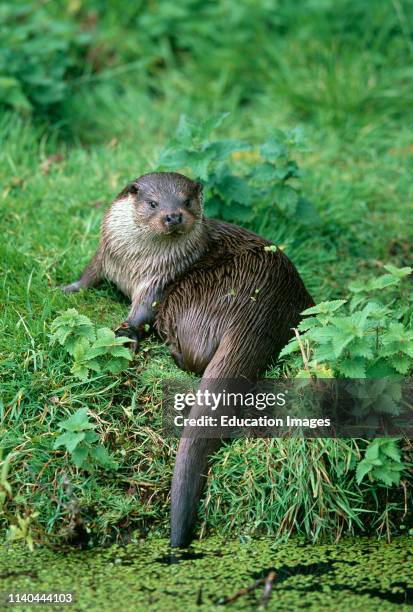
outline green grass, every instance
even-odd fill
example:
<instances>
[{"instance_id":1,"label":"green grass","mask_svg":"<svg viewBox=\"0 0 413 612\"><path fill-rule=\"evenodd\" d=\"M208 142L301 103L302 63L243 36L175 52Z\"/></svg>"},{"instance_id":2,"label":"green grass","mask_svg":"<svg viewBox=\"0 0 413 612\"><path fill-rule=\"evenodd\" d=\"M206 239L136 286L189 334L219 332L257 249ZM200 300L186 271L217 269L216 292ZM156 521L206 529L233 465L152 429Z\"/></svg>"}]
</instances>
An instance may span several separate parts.
<instances>
[{"instance_id":1,"label":"green grass","mask_svg":"<svg viewBox=\"0 0 413 612\"><path fill-rule=\"evenodd\" d=\"M413 198L411 171L413 160L413 91L408 40L405 29L393 39L379 10L375 15L381 37L365 41L341 33L333 43L321 25L322 11L275 41L262 38L263 52L256 70L256 89L251 92L251 67L241 65L240 82L234 85L230 77L213 80L199 56L169 60L159 73L147 72L138 83L136 71L74 87L71 97L64 105L64 122L70 126L70 140L64 140L58 128L5 111L1 120L0 299L1 447L12 457L8 479L13 489L0 522L6 528L18 515L31 516L33 534L38 541L77 539L81 523L94 542L128 538L132 531L167 534L169 491L176 442L161 438L159 381L178 373L164 347L151 339L128 371L118 375L101 375L84 384L74 379L63 351L49 346L50 322L64 309L74 307L100 325L114 327L127 313L128 302L110 285L69 297L56 288L77 278L96 246L104 209L126 181L156 167L157 155L172 137L181 111L199 119L213 112L233 111L218 135L260 143L276 128L289 129L299 124L304 130L308 152L300 155L303 191L317 207L320 222L309 227L278 220L275 214L263 230L267 237L284 246L317 301L346 297L349 280L377 276L385 262L400 266L411 265ZM202 531L215 530L240 534L258 531L284 536L295 532L316 539L369 528L391 534L412 516L404 517L403 487L390 489L372 482L356 486L354 462L361 457L356 441L260 441L241 441L223 448L214 460L201 512ZM119 471L78 471L62 450L52 450L60 421L83 406L96 419L101 440L120 464ZM213 74L224 48L210 59ZM241 56L236 43L231 62ZM107 32L120 33L106 22Z\"/></svg>"}]
</instances>

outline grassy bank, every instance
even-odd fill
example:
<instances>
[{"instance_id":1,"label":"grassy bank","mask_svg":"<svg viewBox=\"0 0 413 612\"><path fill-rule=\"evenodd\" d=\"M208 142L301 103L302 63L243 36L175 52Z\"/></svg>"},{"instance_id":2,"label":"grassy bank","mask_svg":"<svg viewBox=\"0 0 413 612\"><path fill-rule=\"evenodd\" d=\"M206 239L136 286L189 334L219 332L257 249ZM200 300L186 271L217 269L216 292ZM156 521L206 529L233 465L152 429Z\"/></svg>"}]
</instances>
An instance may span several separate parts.
<instances>
[{"instance_id":1,"label":"grassy bank","mask_svg":"<svg viewBox=\"0 0 413 612\"><path fill-rule=\"evenodd\" d=\"M317 213L303 224L301 216L284 214L270 204L258 210L245 223L285 248L317 302L351 297L348 286L354 280L369 281L385 273L383 266L390 263L399 268L411 265L413 194L411 171L413 159L413 78L410 21L406 6L374 2L364 11L357 2L299 3L300 22L284 7L272 13L263 2L245 9L231 2L226 8L234 20L235 38L222 30L222 13L187 2L182 14L152 14L150 7L142 11L144 23L136 12L118 17L115 7L102 12L93 2L60 17L89 34L88 56L78 49L84 69L68 71L66 93L57 106L41 108L34 99L31 113L4 103L1 124L1 266L0 295L1 448L10 465L0 484L3 499L1 526L17 537L43 542L127 540L133 534L167 534L168 498L176 442L160 436L160 381L178 372L163 346L151 339L127 370L115 375L105 372L82 383L70 371L71 363L60 347L49 345L50 324L60 312L73 307L99 325L113 328L127 313L128 303L110 285L68 297L55 288L76 278L94 251L105 207L128 180L156 167L160 152L171 143L182 112L197 121L228 110L231 115L210 135L212 139L241 139L253 148L240 156L244 175L256 162L257 147L281 129L287 131L298 126L304 134L304 144L292 153L302 172L296 183ZM214 461L201 510L201 532L217 530L239 535L258 531L283 537L295 532L314 539L364 531L389 535L411 528L411 452L406 442L399 443L403 468L399 482L392 484L371 476L357 482L356 469L368 444L362 441L322 440L306 441L240 441L221 450ZM100 441L117 463L117 469L78 469L66 451L53 448L61 422L81 408L87 408ZM382 297L395 321L412 330L411 276L404 279L402 288L389 286ZM295 375L302 366L291 357L270 373ZM235 173L240 172L237 155L227 160ZM95 9L99 27L86 24ZM105 60L101 67L92 63L99 53ZM132 31L137 23L143 35L135 38ZM203 26L191 37L194 22ZM325 364L337 374L337 362ZM176 38L170 37L171 27L178 28ZM411 372L412 358L403 374Z\"/></svg>"}]
</instances>

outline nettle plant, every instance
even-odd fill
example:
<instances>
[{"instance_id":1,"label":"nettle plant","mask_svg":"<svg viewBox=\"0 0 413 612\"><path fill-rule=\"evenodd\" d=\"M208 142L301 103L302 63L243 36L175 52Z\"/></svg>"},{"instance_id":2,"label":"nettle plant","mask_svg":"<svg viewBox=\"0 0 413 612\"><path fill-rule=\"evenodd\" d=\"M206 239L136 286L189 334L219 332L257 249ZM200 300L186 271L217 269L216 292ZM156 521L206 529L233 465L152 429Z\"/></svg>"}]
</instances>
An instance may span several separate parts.
<instances>
[{"instance_id":1,"label":"nettle plant","mask_svg":"<svg viewBox=\"0 0 413 612\"><path fill-rule=\"evenodd\" d=\"M229 114L225 113L202 122L195 122L182 115L179 123L175 138L161 154L157 164L162 170L186 172L204 184L205 209L208 215L228 221L247 224L257 217L267 219L273 214L303 223L313 223L318 217L313 205L301 193L298 181L300 173L297 163L291 158L294 151L304 150L301 131L297 129L285 133L280 130L273 130L271 137L259 146L255 147L241 140L227 139L215 140L211 139L211 134Z\"/></svg>"},{"instance_id":2,"label":"nettle plant","mask_svg":"<svg viewBox=\"0 0 413 612\"><path fill-rule=\"evenodd\" d=\"M0 16L2 43L0 47L0 105L4 105L23 112L45 112L68 97L69 92L68 83L71 74L81 74L84 58L91 40L89 34L80 31L73 20L55 18L42 8L41 3L32 3L22 4L9 2L0 4Z\"/></svg>"},{"instance_id":3,"label":"nettle plant","mask_svg":"<svg viewBox=\"0 0 413 612\"><path fill-rule=\"evenodd\" d=\"M378 438L370 442L365 452L364 457L357 465L356 474L357 481L359 485L367 474L371 480L379 480L390 486L394 484L398 486L402 473L406 469L401 457L401 452L398 446L399 439L395 438Z\"/></svg>"},{"instance_id":4,"label":"nettle plant","mask_svg":"<svg viewBox=\"0 0 413 612\"><path fill-rule=\"evenodd\" d=\"M353 379L347 388L357 403L357 415L365 420L384 418L400 414L401 385L399 380L413 370L413 332L411 320L411 294L409 299L409 287L402 282L413 272L411 267L398 268L388 264L385 268L387 273L367 281L356 281L350 284L351 299L326 301L304 311L306 318L299 324L296 335L282 351L281 356L291 355L293 364L298 370L297 377L322 378L332 377ZM367 476L371 481L378 480L387 485L398 484L406 466L402 460L397 438L377 438L369 443L362 459L357 466L356 477L359 483ZM367 395L361 379L372 379ZM405 291L407 299L399 299Z\"/></svg>"},{"instance_id":5,"label":"nettle plant","mask_svg":"<svg viewBox=\"0 0 413 612\"><path fill-rule=\"evenodd\" d=\"M88 380L91 371L98 373L117 373L127 368L133 357L131 351L123 345L128 342L128 338L116 337L113 331L106 327L98 328L85 316L78 313L76 309L68 309L52 322L51 327L50 345L60 344L73 359L71 371L75 376L84 381Z\"/></svg>"},{"instance_id":6,"label":"nettle plant","mask_svg":"<svg viewBox=\"0 0 413 612\"><path fill-rule=\"evenodd\" d=\"M99 436L94 430L97 426L89 420L88 411L86 408L82 408L67 419L59 423L59 428L62 432L56 440L53 447L55 450L63 446L70 455L72 460L77 467L83 469L92 470L96 464L107 469L117 469L118 465L111 455L107 451L105 447L99 442Z\"/></svg>"},{"instance_id":7,"label":"nettle plant","mask_svg":"<svg viewBox=\"0 0 413 612\"><path fill-rule=\"evenodd\" d=\"M411 267L398 268L388 264L385 269L388 273L367 281L356 281L349 285L352 296L350 300L340 300L326 301L304 311L306 318L298 325L297 336L281 351L281 356L296 354L294 363L299 369L299 376L313 376L326 377L331 376L351 378L372 378L376 379L406 375L411 371L413 364L413 331L408 315L410 308L409 304L395 308L393 292L386 289L396 288L399 295L401 282L413 272Z\"/></svg>"}]
</instances>

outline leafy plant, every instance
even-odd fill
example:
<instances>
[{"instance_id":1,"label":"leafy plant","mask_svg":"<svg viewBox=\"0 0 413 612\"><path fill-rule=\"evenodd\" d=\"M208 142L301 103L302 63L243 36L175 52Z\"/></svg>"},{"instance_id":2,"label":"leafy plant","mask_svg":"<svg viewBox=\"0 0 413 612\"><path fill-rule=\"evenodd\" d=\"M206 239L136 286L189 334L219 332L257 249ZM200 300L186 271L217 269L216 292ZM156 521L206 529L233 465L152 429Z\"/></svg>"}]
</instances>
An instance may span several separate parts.
<instances>
[{"instance_id":1,"label":"leafy plant","mask_svg":"<svg viewBox=\"0 0 413 612\"><path fill-rule=\"evenodd\" d=\"M377 420L377 415L398 415L400 411L401 388L398 379L413 368L413 330L409 328L408 303L393 309L392 289L396 288L399 294L401 282L413 272L410 267L399 268L387 264L385 274L367 281L357 281L349 285L353 296L348 300L325 301L303 312L307 316L298 326L298 338L292 339L280 355L299 354L294 363L298 368L301 360L305 366L298 371L298 376L310 376L321 377L332 376L356 379L375 378L368 387L368 394L361 381L353 380L347 389L356 401L357 415L365 420ZM377 438L368 444L364 457L357 465L356 476L359 485L368 473L370 481L379 480L388 486L399 485L401 474L405 468L396 438Z\"/></svg>"},{"instance_id":2,"label":"leafy plant","mask_svg":"<svg viewBox=\"0 0 413 612\"><path fill-rule=\"evenodd\" d=\"M68 309L61 315L55 318L51 325L51 329L52 333L51 340L52 345L58 342L69 354L74 355L76 344L81 340L85 339L92 342L96 339L96 334L92 323L89 318L78 313L76 309Z\"/></svg>"},{"instance_id":3,"label":"leafy plant","mask_svg":"<svg viewBox=\"0 0 413 612\"><path fill-rule=\"evenodd\" d=\"M229 221L248 223L259 214L279 215L302 222L312 222L317 218L315 210L309 201L301 195L297 180L299 176L298 164L291 157L293 149L302 147L302 135L297 129L286 134L280 130L273 130L272 136L257 148L240 140L225 139L221 140L211 140L210 136L212 131L220 126L229 113L224 113L203 122L195 122L182 115L179 122L176 137L160 155L158 165L165 170L185 170L204 183L205 206L207 214ZM234 163L238 161L238 173L234 172Z\"/></svg>"},{"instance_id":4,"label":"leafy plant","mask_svg":"<svg viewBox=\"0 0 413 612\"><path fill-rule=\"evenodd\" d=\"M2 3L0 10L1 33L2 41L0 48L0 103L19 111L45 110L64 100L68 93L68 76L77 63L77 57L89 42L89 35L79 31L71 21L59 19L50 15L36 3L21 5L10 3Z\"/></svg>"},{"instance_id":5,"label":"leafy plant","mask_svg":"<svg viewBox=\"0 0 413 612\"><path fill-rule=\"evenodd\" d=\"M0 462L1 466L0 475L0 515L2 512L3 507L7 499L12 497L12 491L11 486L8 480L8 474L9 472L11 455L8 455L5 460L2 460L2 450L0 447Z\"/></svg>"},{"instance_id":6,"label":"leafy plant","mask_svg":"<svg viewBox=\"0 0 413 612\"><path fill-rule=\"evenodd\" d=\"M68 309L51 323L52 334L50 340L51 344L59 343L74 359L71 372L81 380L87 380L91 371L117 373L127 368L132 356L131 351L123 345L128 342L128 338L116 337L113 331L105 327L96 329L88 317L79 314L76 309Z\"/></svg>"},{"instance_id":7,"label":"leafy plant","mask_svg":"<svg viewBox=\"0 0 413 612\"><path fill-rule=\"evenodd\" d=\"M395 485L399 485L401 474L404 470L405 466L401 458L401 452L397 444L400 439L394 438L377 438L369 443L367 447L363 459L357 464L356 477L359 485L367 474L371 480L379 480L388 486Z\"/></svg>"},{"instance_id":8,"label":"leafy plant","mask_svg":"<svg viewBox=\"0 0 413 612\"><path fill-rule=\"evenodd\" d=\"M90 422L87 409L82 408L66 420L59 423L59 428L63 431L56 440L54 444L54 449L64 446L69 453L75 465L80 468L92 470L95 464L107 469L117 469L117 463L110 455L102 444L98 443L99 437L95 431L96 425Z\"/></svg>"},{"instance_id":9,"label":"leafy plant","mask_svg":"<svg viewBox=\"0 0 413 612\"><path fill-rule=\"evenodd\" d=\"M16 518L16 522L10 525L8 533L8 538L11 542L20 540L24 542L32 552L34 549L34 542L32 532L31 533L32 522L38 517L39 513L35 512L28 515L30 516L23 517L17 512Z\"/></svg>"},{"instance_id":10,"label":"leafy plant","mask_svg":"<svg viewBox=\"0 0 413 612\"><path fill-rule=\"evenodd\" d=\"M413 330L403 320L409 306L401 306L397 309L392 308L392 300L375 295L389 287L397 287L412 271L411 267L399 268L390 265L385 268L388 273L366 282L352 283L349 288L353 295L349 302L345 300L325 301L303 312L307 316L299 325L300 339L294 339L281 351L282 356L300 352L305 361L305 368L300 370L299 375L324 375L327 369L330 373L340 377L359 378L381 378L405 375L410 371L413 365Z\"/></svg>"},{"instance_id":11,"label":"leafy plant","mask_svg":"<svg viewBox=\"0 0 413 612\"><path fill-rule=\"evenodd\" d=\"M24 542L32 552L34 548L34 543L32 531L32 521L39 516L39 512L33 512L24 517L18 512L12 513L6 509L6 502L13 499L11 484L8 479L12 455L8 454L4 460L2 459L3 455L3 451L0 447L0 518L4 518L8 528L7 536L9 541L15 541L20 540Z\"/></svg>"}]
</instances>

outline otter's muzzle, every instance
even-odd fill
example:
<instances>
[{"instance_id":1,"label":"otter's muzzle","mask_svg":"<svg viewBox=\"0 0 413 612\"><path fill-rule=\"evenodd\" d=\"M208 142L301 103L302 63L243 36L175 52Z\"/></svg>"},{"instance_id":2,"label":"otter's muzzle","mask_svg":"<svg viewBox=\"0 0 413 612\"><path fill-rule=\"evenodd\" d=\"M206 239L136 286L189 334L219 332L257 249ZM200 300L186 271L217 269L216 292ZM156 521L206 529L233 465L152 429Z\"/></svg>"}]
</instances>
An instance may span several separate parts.
<instances>
[{"instance_id":1,"label":"otter's muzzle","mask_svg":"<svg viewBox=\"0 0 413 612\"><path fill-rule=\"evenodd\" d=\"M166 229L168 233L173 232L178 230L182 227L183 223L183 217L182 213L169 213L163 217L163 222Z\"/></svg>"}]
</instances>

